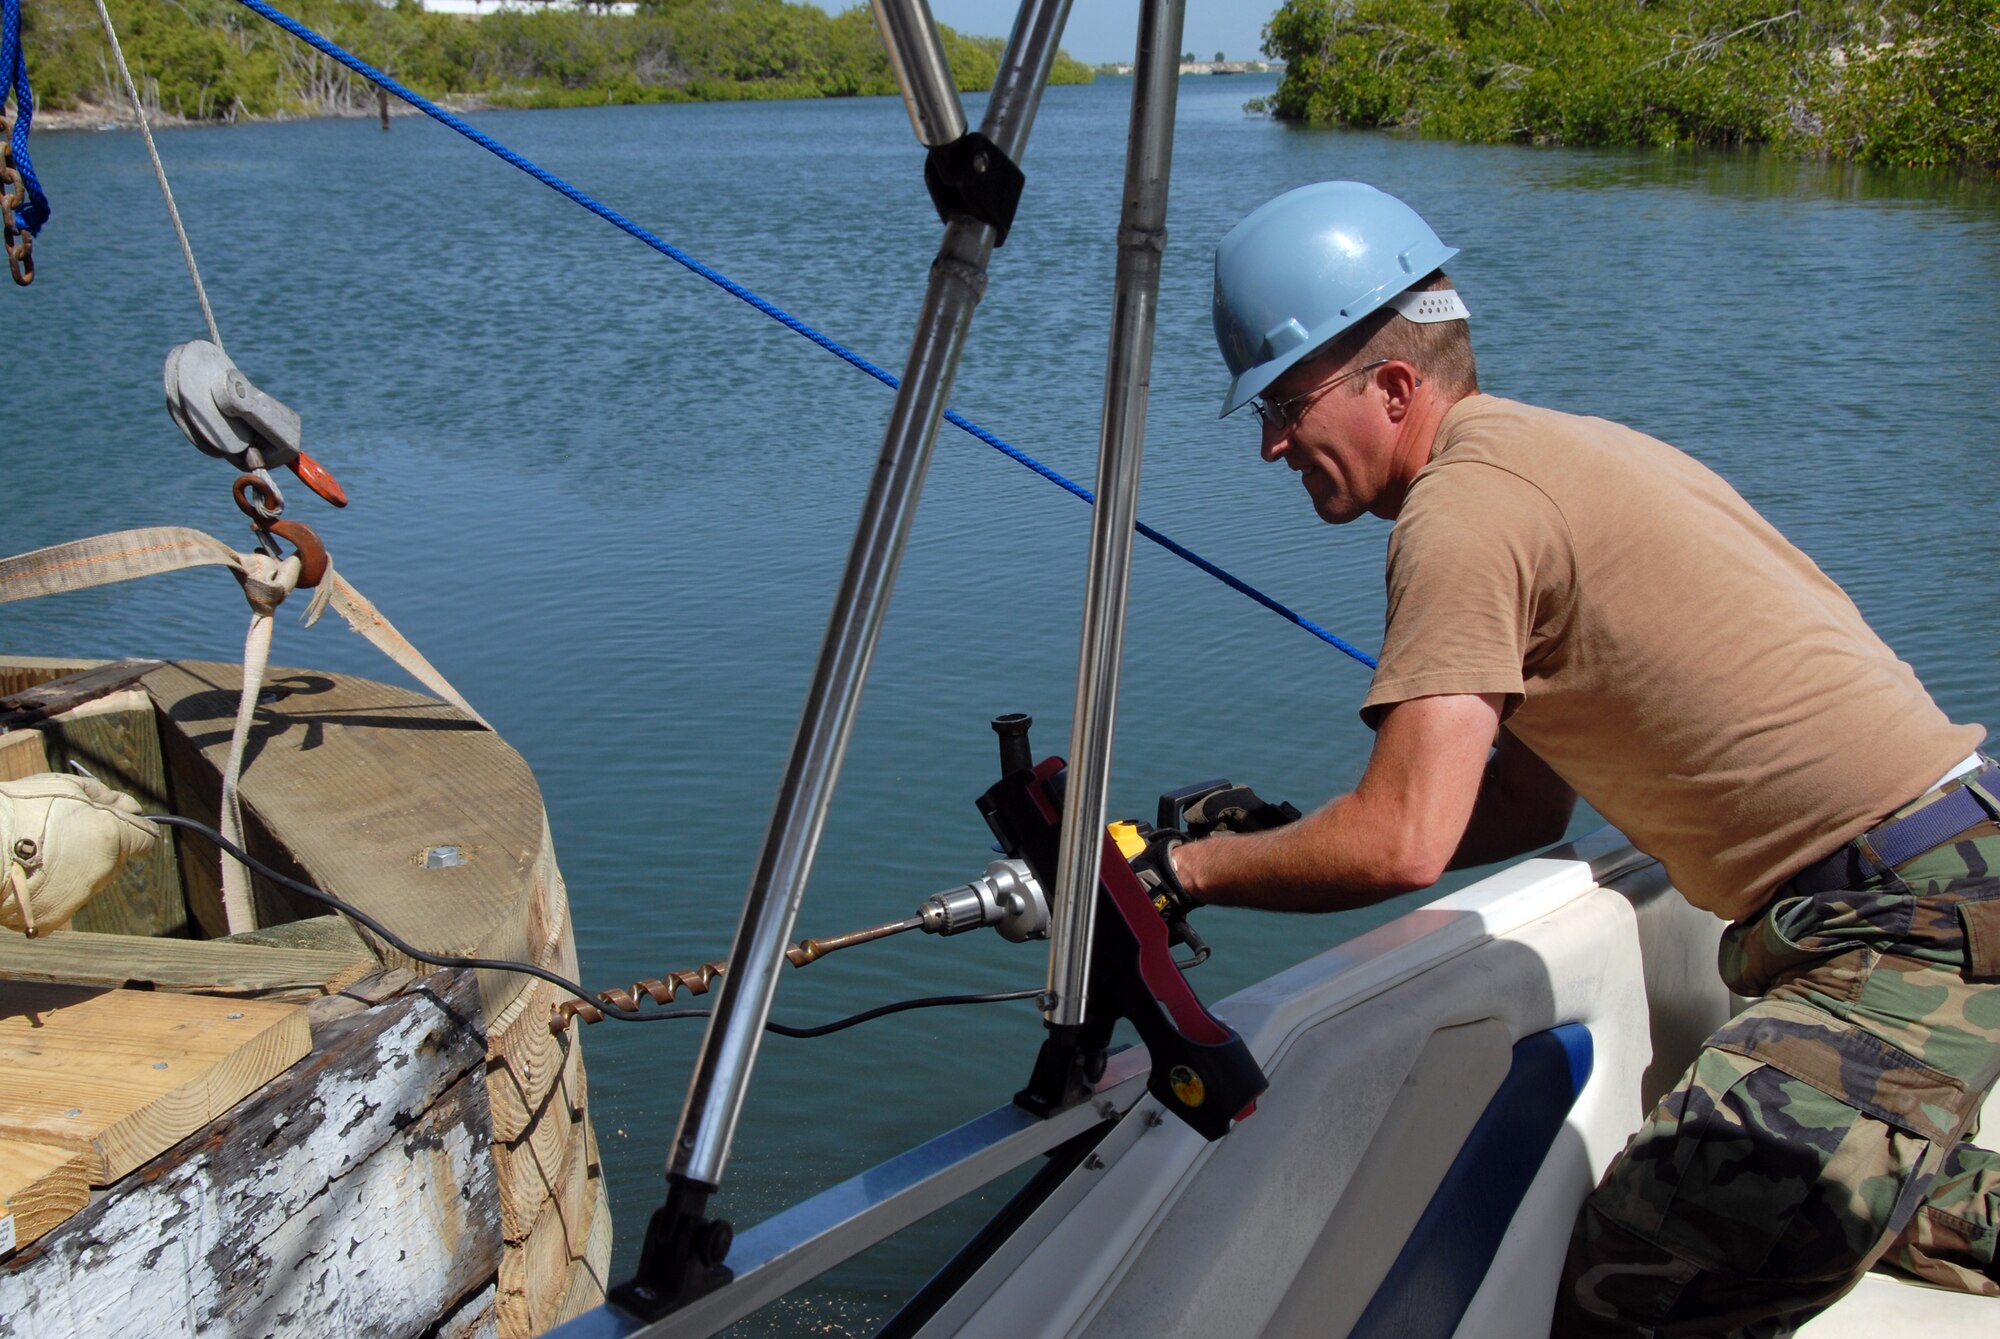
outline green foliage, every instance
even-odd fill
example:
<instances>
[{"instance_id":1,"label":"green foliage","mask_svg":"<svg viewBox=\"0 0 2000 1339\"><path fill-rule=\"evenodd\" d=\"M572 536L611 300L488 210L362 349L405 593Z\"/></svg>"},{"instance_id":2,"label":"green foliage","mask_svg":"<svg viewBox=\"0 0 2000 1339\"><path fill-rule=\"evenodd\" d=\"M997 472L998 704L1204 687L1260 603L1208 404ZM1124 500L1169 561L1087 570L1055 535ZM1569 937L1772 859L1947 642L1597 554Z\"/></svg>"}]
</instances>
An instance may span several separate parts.
<instances>
[{"instance_id":1,"label":"green foliage","mask_svg":"<svg viewBox=\"0 0 2000 1339\"><path fill-rule=\"evenodd\" d=\"M812 5L778 0L645 0L634 17L546 7L472 18L427 12L414 0L295 0L288 8L299 20L427 95L525 107L892 94L897 90L884 50L865 6L830 15ZM368 83L229 0L107 0L128 58L151 110L198 120L251 116L360 114L373 110L375 95ZM24 8L29 69L43 106L125 103L92 0L37 0ZM962 90L991 88L1003 45L999 38L966 37L944 29L947 56ZM1065 55L1058 57L1052 82L1088 83L1092 71Z\"/></svg>"},{"instance_id":2,"label":"green foliage","mask_svg":"<svg viewBox=\"0 0 2000 1339\"><path fill-rule=\"evenodd\" d=\"M1932 166L1972 164L2000 167L2000 7L1991 0L1944 0L1921 9L1912 9L1900 24L1886 27L1877 42L1852 44L1841 51L1839 61L1829 59L1830 76L1806 103L1816 145L1833 154L1877 162Z\"/></svg>"},{"instance_id":3,"label":"green foliage","mask_svg":"<svg viewBox=\"0 0 2000 1339\"><path fill-rule=\"evenodd\" d=\"M1406 130L1474 141L1526 140L1573 144L1727 144L1753 142L1878 162L2000 166L2000 6L1986 0L1677 0L1288 0L1265 28L1265 50L1288 66L1279 88L1261 107L1282 119Z\"/></svg>"}]
</instances>

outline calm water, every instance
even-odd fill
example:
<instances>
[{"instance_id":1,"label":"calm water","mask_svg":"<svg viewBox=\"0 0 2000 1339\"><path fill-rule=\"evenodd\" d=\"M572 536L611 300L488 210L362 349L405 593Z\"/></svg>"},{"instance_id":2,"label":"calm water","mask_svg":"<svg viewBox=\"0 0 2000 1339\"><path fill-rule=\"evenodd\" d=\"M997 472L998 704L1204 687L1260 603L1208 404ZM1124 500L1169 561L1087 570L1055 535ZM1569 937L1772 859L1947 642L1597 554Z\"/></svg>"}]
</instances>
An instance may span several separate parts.
<instances>
[{"instance_id":1,"label":"calm water","mask_svg":"<svg viewBox=\"0 0 2000 1339\"><path fill-rule=\"evenodd\" d=\"M601 987L724 954L890 402L889 392L432 123L413 119L171 132L160 137L234 359L303 414L309 446L351 490L346 514L300 503L345 572L411 635L536 768L569 882L586 981ZM1356 176L1403 194L1455 245L1489 390L1611 417L1676 442L1720 470L1850 590L1956 717L1997 724L2000 474L2000 191L1988 186L1720 155L1482 148L1279 127L1239 109L1268 79L1184 80L1142 515L1364 647L1379 640L1384 526L1321 527L1288 472L1259 465L1253 425L1214 419L1224 380L1208 334L1209 249L1228 225L1273 193L1316 178ZM995 771L990 715L1032 711L1041 752L1066 746L1088 510L982 444L946 427L799 929L824 935L908 914L923 896L982 869L990 841L970 801ZM485 115L489 131L882 364L898 369L937 234L900 102L864 100ZM7 552L128 526L179 522L238 536L227 469L188 448L160 408L161 358L203 327L136 136L42 135L35 157L56 202L33 290L9 293ZM1222 772L1309 805L1352 782L1366 757L1362 667L1144 543L1136 564L1113 807L1147 814L1159 789ZM1051 91L1028 151L1029 193L974 329L954 404L1076 479L1092 479L1128 83ZM743 1224L1006 1099L1025 1076L1040 1030L1025 1004L898 1016L824 1041L770 1040L728 1172L722 1207ZM206 572L0 610L0 650L237 658L245 610L232 582ZM679 1108L698 1026L590 1031L591 1090L628 1268ZM777 1015L813 1022L907 995L1036 985L1040 957L986 937L894 940L786 978ZM758 1333L866 1333L979 1215L966 1205L840 1270L826 1290L748 1323ZM1210 1000L1385 918L1381 911L1305 922L1211 911L1203 929L1219 952L1197 981ZM333 619L309 632L281 622L277 661L394 676Z\"/></svg>"}]
</instances>

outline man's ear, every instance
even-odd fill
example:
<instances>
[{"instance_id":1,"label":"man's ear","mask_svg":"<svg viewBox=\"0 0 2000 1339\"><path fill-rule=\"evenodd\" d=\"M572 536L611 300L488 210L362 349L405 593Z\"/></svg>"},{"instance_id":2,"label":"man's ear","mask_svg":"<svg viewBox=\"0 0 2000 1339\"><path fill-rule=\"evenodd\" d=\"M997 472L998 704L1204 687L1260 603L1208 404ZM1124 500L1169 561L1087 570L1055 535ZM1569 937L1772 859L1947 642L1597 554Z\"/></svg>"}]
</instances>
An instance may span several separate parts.
<instances>
[{"instance_id":1,"label":"man's ear","mask_svg":"<svg viewBox=\"0 0 2000 1339\"><path fill-rule=\"evenodd\" d=\"M1410 410L1417 389L1423 382L1413 365L1398 359L1389 361L1375 373L1376 383L1385 396L1385 407L1391 420L1400 423Z\"/></svg>"}]
</instances>

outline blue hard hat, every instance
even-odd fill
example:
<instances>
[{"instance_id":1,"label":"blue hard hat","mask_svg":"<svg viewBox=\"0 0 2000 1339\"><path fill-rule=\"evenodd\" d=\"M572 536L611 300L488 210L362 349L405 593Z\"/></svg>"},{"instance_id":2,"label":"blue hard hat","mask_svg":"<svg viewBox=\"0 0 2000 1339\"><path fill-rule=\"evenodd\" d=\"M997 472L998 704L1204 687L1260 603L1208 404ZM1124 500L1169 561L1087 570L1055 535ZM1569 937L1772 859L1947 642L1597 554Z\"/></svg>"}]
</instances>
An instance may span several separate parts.
<instances>
[{"instance_id":1,"label":"blue hard hat","mask_svg":"<svg viewBox=\"0 0 2000 1339\"><path fill-rule=\"evenodd\" d=\"M1224 399L1224 416L1243 405L1294 365L1456 256L1409 205L1365 183L1342 181L1305 185L1274 198L1240 221L1217 245L1212 320L1222 355L1234 378Z\"/></svg>"}]
</instances>

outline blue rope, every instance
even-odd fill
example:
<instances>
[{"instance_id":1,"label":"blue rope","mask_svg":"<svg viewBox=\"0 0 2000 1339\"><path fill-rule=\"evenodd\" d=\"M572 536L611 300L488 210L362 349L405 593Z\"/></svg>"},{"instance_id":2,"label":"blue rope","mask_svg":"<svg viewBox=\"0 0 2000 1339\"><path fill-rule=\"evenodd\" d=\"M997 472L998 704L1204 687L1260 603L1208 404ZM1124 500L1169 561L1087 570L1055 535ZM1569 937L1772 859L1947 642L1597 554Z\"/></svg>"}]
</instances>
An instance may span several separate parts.
<instances>
[{"instance_id":1,"label":"blue rope","mask_svg":"<svg viewBox=\"0 0 2000 1339\"><path fill-rule=\"evenodd\" d=\"M574 202L891 388L900 385L897 377L629 219L427 99L261 0L238 0L242 5ZM1376 660L1343 639L1141 521L1136 532L1371 668ZM1086 489L955 411L946 410L945 420L1094 506L1094 495ZM14 12L20 0L5 0L10 18Z\"/></svg>"},{"instance_id":2,"label":"blue rope","mask_svg":"<svg viewBox=\"0 0 2000 1339\"><path fill-rule=\"evenodd\" d=\"M0 106L10 92L15 97L18 115L12 130L11 147L13 160L21 175L28 197L25 207L16 212L16 224L32 235L37 235L51 214L49 201L37 178L29 158L28 138L33 112L33 102L20 35L20 0L4 0L4 19L0 19Z\"/></svg>"}]
</instances>

